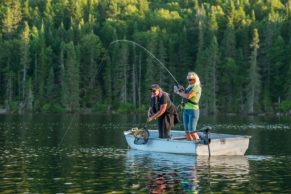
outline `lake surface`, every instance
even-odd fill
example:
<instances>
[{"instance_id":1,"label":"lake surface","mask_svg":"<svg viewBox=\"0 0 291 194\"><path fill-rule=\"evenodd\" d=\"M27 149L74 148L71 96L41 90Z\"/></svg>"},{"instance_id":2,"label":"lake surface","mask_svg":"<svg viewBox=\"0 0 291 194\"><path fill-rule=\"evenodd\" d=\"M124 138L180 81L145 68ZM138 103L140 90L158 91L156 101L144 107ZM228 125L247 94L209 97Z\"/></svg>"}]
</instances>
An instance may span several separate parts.
<instances>
[{"instance_id":1,"label":"lake surface","mask_svg":"<svg viewBox=\"0 0 291 194\"><path fill-rule=\"evenodd\" d=\"M263 192L276 193L291 193L291 119L287 117L239 117L235 116L221 117L209 117L201 116L199 127L208 125L213 127L213 132L248 135L252 136L249 148L245 156L223 157L198 157L183 155L141 152L128 149L127 145L123 136L123 131L136 127L142 127L145 123L144 115L134 114L115 114L111 115L93 114L82 115L74 114L36 114L34 115L0 115L0 193L233 193L237 192L244 193L259 193ZM148 128L155 128L155 124L151 124ZM176 128L182 129L180 125Z\"/></svg>"}]
</instances>

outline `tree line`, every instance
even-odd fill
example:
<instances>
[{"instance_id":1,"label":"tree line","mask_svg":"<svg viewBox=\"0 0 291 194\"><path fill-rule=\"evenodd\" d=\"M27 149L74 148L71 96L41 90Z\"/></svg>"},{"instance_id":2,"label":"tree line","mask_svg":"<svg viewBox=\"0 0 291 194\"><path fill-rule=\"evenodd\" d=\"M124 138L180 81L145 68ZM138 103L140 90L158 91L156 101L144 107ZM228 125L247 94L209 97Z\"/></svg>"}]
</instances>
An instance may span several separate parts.
<instances>
[{"instance_id":1,"label":"tree line","mask_svg":"<svg viewBox=\"0 0 291 194\"><path fill-rule=\"evenodd\" d=\"M181 84L186 85L186 75L188 71L196 71L200 77L203 90L200 106L202 112L210 114L221 113L249 113L290 111L291 107L291 0L123 0L44 0L40 1L22 0L1 0L0 5L0 107L11 112L54 112L105 111L109 110L122 111L144 111L148 106L150 94L148 88L153 83L159 83L165 91L171 92L175 83L171 76L161 67L154 58L133 44L121 43L109 44L116 40L125 39L133 41L143 46L164 64ZM175 104L179 103L180 99L172 93Z\"/></svg>"}]
</instances>

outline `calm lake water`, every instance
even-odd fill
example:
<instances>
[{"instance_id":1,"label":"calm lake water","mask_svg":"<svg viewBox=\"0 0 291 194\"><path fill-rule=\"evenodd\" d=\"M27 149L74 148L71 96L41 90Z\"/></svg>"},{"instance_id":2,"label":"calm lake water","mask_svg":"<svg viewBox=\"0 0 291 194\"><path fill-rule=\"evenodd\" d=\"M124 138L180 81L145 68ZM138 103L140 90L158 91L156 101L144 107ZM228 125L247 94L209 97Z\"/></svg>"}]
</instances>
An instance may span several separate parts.
<instances>
[{"instance_id":1,"label":"calm lake water","mask_svg":"<svg viewBox=\"0 0 291 194\"><path fill-rule=\"evenodd\" d=\"M199 123L200 127L207 125L212 126L214 132L248 135L252 136L249 148L245 156L233 157L211 157L209 161L207 157L198 157L182 155L141 152L128 149L127 145L123 136L123 131L136 127L143 127L145 120L144 115L128 114L115 114L111 115L93 114L84 115L70 114L48 114L46 115L0 115L0 193L233 193L237 192L244 193L259 193L263 192L276 193L291 193L291 119L287 117L239 117L235 116L221 117L209 117L201 116ZM154 123L149 128L155 128Z\"/></svg>"}]
</instances>

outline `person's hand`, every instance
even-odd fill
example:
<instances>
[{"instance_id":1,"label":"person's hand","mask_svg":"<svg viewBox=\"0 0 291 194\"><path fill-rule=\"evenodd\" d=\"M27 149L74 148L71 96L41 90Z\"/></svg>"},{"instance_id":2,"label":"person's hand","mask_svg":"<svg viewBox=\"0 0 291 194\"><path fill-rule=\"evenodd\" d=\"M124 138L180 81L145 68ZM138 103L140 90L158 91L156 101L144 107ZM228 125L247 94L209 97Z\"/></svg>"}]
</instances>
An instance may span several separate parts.
<instances>
[{"instance_id":1,"label":"person's hand","mask_svg":"<svg viewBox=\"0 0 291 194\"><path fill-rule=\"evenodd\" d=\"M150 122L154 120L154 117L148 117L147 122Z\"/></svg>"},{"instance_id":2,"label":"person's hand","mask_svg":"<svg viewBox=\"0 0 291 194\"><path fill-rule=\"evenodd\" d=\"M148 112L147 111L147 116L150 117L154 114L150 108Z\"/></svg>"},{"instance_id":3,"label":"person's hand","mask_svg":"<svg viewBox=\"0 0 291 194\"><path fill-rule=\"evenodd\" d=\"M179 92L183 92L185 90L183 86L182 85L178 85L178 90Z\"/></svg>"},{"instance_id":4,"label":"person's hand","mask_svg":"<svg viewBox=\"0 0 291 194\"><path fill-rule=\"evenodd\" d=\"M174 85L174 92L177 93L179 91L178 86Z\"/></svg>"}]
</instances>

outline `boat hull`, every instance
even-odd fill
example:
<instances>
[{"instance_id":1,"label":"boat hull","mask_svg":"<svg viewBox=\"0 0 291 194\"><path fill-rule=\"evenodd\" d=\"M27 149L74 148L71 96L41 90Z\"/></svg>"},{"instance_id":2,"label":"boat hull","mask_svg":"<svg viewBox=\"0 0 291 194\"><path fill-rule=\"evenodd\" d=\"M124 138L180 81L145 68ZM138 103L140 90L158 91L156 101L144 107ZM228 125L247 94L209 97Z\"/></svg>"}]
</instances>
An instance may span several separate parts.
<instances>
[{"instance_id":1,"label":"boat hull","mask_svg":"<svg viewBox=\"0 0 291 194\"><path fill-rule=\"evenodd\" d=\"M146 144L139 145L134 143L135 138L129 131L125 131L124 134L127 142L130 148L138 150L154 152L174 153L178 154L197 155L209 155L208 145L198 144L192 141L182 140L178 137L183 137L184 133L183 131L176 131L172 130L170 135L172 135L170 139L164 139L158 138L158 134L157 130L149 130L150 134L150 138ZM225 134L220 134L210 133L211 142L209 145L210 151L210 155L244 155L248 148L250 136L233 135Z\"/></svg>"}]
</instances>

